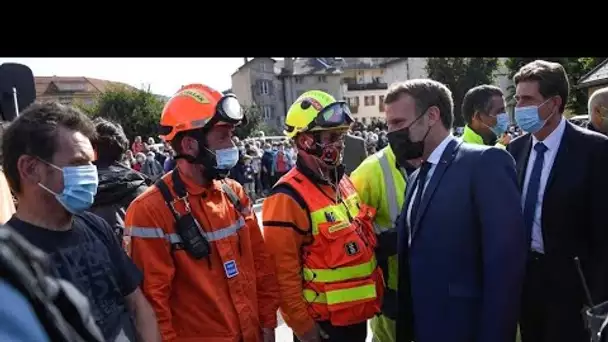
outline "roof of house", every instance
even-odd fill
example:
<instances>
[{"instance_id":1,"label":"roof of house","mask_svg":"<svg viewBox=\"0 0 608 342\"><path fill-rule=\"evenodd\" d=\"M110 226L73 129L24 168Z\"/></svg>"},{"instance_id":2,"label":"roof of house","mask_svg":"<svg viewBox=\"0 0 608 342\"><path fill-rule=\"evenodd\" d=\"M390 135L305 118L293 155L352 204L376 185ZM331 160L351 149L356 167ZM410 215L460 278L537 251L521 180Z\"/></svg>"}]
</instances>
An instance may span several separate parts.
<instances>
[{"instance_id":1,"label":"roof of house","mask_svg":"<svg viewBox=\"0 0 608 342\"><path fill-rule=\"evenodd\" d=\"M384 62L380 65L383 67L385 67L397 62L406 61L407 59L407 57L403 58L399 57L397 58L386 58Z\"/></svg>"},{"instance_id":2,"label":"roof of house","mask_svg":"<svg viewBox=\"0 0 608 342\"><path fill-rule=\"evenodd\" d=\"M264 58L269 59L276 63L277 61L274 59L270 57L253 57L255 58L247 59L247 62L240 66L232 75L236 74L244 68L248 66L255 60L260 58Z\"/></svg>"},{"instance_id":3,"label":"roof of house","mask_svg":"<svg viewBox=\"0 0 608 342\"><path fill-rule=\"evenodd\" d=\"M78 93L98 93L103 92L110 86L115 86L117 85L131 88L135 88L124 83L104 80L87 77L68 77L52 76L48 77L44 76L36 76L35 80L36 96L44 95L48 90L50 85L54 84L59 91L68 91Z\"/></svg>"},{"instance_id":4,"label":"roof of house","mask_svg":"<svg viewBox=\"0 0 608 342\"><path fill-rule=\"evenodd\" d=\"M285 60L280 60L275 62L274 67L275 74L282 76L295 76L318 75L338 75L342 74L342 66L333 59L325 58L295 58L293 61L293 72L288 74L282 72L285 64Z\"/></svg>"},{"instance_id":5,"label":"roof of house","mask_svg":"<svg viewBox=\"0 0 608 342\"><path fill-rule=\"evenodd\" d=\"M578 83L577 88L588 88L594 86L608 84L608 59L606 59L603 61L587 74L581 77Z\"/></svg>"}]
</instances>

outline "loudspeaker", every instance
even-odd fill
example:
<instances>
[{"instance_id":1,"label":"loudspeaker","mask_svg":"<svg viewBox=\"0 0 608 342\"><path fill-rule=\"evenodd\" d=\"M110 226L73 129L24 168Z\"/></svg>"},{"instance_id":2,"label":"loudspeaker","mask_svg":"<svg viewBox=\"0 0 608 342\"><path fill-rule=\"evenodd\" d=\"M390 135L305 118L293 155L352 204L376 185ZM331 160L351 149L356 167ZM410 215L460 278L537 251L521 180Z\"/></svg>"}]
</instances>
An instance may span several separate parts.
<instances>
[{"instance_id":1,"label":"loudspeaker","mask_svg":"<svg viewBox=\"0 0 608 342\"><path fill-rule=\"evenodd\" d=\"M0 116L3 121L12 121L18 114L15 107L14 92L16 91L18 108L20 112L35 101L36 97L35 79L32 70L26 65L15 63L5 63L0 66Z\"/></svg>"}]
</instances>

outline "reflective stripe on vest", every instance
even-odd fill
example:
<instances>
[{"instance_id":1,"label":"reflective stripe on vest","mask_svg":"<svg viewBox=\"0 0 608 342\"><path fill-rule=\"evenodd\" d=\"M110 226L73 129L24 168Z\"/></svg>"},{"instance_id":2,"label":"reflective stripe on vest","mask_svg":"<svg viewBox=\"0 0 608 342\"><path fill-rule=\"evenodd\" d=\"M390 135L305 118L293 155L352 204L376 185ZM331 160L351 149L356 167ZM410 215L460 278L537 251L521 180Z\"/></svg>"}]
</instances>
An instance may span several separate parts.
<instances>
[{"instance_id":1,"label":"reflective stripe on vest","mask_svg":"<svg viewBox=\"0 0 608 342\"><path fill-rule=\"evenodd\" d=\"M396 196L388 194L390 190L395 190L395 184L391 167L390 166L388 158L387 153L384 153L379 159L379 161L381 168L385 184L385 193L387 198L388 204L388 208L390 220L392 224L391 227L386 227L376 224L375 225L376 233L379 234L394 228L394 224L400 212L399 207Z\"/></svg>"},{"instance_id":2,"label":"reflective stripe on vest","mask_svg":"<svg viewBox=\"0 0 608 342\"><path fill-rule=\"evenodd\" d=\"M349 220L349 215L354 218L359 213L359 209L357 205L358 201L358 196L356 193L343 200L346 206L340 203L339 204L329 205L316 211L312 211L310 214L312 226L312 232L313 236L318 235L318 224L324 222L329 222L327 215L334 215L331 219L337 222L339 221L348 222Z\"/></svg>"},{"instance_id":3,"label":"reflective stripe on vest","mask_svg":"<svg viewBox=\"0 0 608 342\"><path fill-rule=\"evenodd\" d=\"M317 293L312 290L305 289L303 293L305 300L310 303L318 303L332 305L345 303L355 301L376 298L377 294L375 284L371 284L367 285L352 288L329 291L325 293Z\"/></svg>"},{"instance_id":4,"label":"reflective stripe on vest","mask_svg":"<svg viewBox=\"0 0 608 342\"><path fill-rule=\"evenodd\" d=\"M350 266L333 269L312 269L304 267L302 270L305 281L323 282L324 283L337 282L357 278L363 278L371 276L378 265L375 256L372 260L366 263L354 266Z\"/></svg>"},{"instance_id":5,"label":"reflective stripe on vest","mask_svg":"<svg viewBox=\"0 0 608 342\"><path fill-rule=\"evenodd\" d=\"M134 237L148 239L164 239L173 244L182 242L181 237L176 233L165 233L161 228L143 227L130 227L127 231L129 236ZM236 232L245 226L245 221L241 216L235 223L227 227L222 228L209 232L202 232L203 236L209 241L215 241L227 238L238 233Z\"/></svg>"}]
</instances>

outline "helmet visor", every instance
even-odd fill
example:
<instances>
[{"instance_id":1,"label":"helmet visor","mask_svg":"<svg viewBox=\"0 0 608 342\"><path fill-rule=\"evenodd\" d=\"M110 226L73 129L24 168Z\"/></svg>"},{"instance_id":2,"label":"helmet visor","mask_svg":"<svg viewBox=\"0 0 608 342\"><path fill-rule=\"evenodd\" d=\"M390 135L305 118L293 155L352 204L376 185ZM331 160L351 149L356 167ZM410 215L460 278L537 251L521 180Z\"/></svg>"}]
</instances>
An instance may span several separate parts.
<instances>
[{"instance_id":1,"label":"helmet visor","mask_svg":"<svg viewBox=\"0 0 608 342\"><path fill-rule=\"evenodd\" d=\"M343 125L350 125L354 121L351 114L350 110L348 106L345 102L336 102L322 109L319 113L314 121L314 125L323 128L328 128L335 127Z\"/></svg>"},{"instance_id":2,"label":"helmet visor","mask_svg":"<svg viewBox=\"0 0 608 342\"><path fill-rule=\"evenodd\" d=\"M232 121L239 121L243 119L243 113L242 108L238 100L235 96L231 95L227 95L220 100L219 105L218 111L221 117L225 119L228 119Z\"/></svg>"}]
</instances>

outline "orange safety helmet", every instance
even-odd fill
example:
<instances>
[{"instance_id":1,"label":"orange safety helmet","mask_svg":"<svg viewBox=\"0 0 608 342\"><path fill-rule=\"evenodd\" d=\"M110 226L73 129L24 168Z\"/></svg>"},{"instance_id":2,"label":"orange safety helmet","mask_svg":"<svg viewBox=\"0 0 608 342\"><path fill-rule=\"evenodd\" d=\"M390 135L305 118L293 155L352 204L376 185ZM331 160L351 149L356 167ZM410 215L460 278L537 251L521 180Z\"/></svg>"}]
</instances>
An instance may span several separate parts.
<instances>
[{"instance_id":1,"label":"orange safety helmet","mask_svg":"<svg viewBox=\"0 0 608 342\"><path fill-rule=\"evenodd\" d=\"M177 93L173 95L165 105L161 115L160 124L160 135L163 140L168 141L173 140L176 134L180 132L198 129L205 128L214 117L219 114L224 120L218 122L236 123L242 119L242 111L237 99L233 94L224 95L216 90L202 84L189 84L181 88Z\"/></svg>"}]
</instances>

